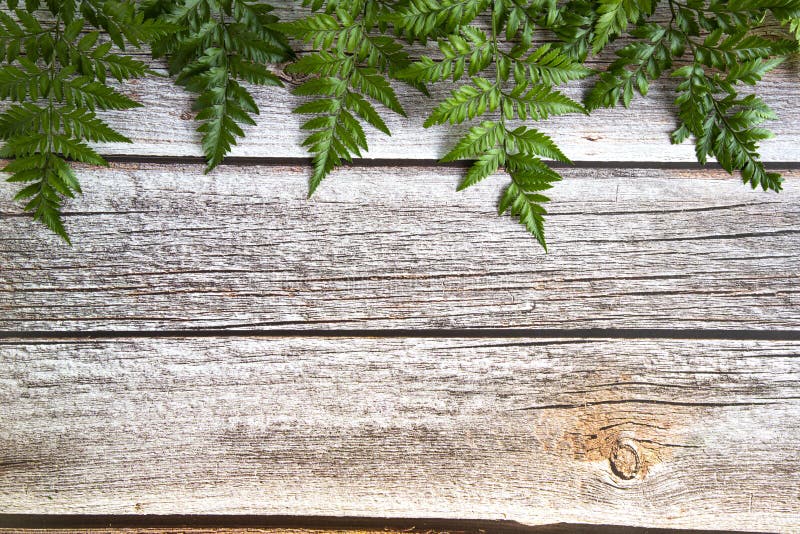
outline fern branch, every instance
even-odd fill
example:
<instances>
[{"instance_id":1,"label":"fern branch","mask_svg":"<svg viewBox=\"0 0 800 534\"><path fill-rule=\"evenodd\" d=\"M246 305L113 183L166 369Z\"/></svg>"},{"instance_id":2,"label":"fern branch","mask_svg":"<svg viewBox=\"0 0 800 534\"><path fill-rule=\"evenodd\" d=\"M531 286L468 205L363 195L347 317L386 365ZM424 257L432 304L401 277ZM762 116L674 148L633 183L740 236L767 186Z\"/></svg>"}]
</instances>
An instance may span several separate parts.
<instances>
[{"instance_id":1,"label":"fern branch","mask_svg":"<svg viewBox=\"0 0 800 534\"><path fill-rule=\"evenodd\" d=\"M106 9L97 1L86 0L79 12L73 0L47 3L47 8L52 18L43 23L33 15L39 7L38 0L29 0L23 9L16 9L16 2L8 2L14 16L4 13L0 16L0 56L5 63L0 69L0 99L18 102L0 114L0 138L5 141L0 156L12 159L3 169L9 182L27 184L16 196L16 200L26 200L23 209L69 243L69 238L61 218L61 205L64 198L71 198L82 192L78 180L68 163L68 159L94 165L108 164L85 142L131 142L128 138L112 128L96 115L95 109L128 109L139 105L105 84L107 73L121 80L146 74L147 70L140 61L114 52L113 48L124 49L127 35L153 35L165 30L161 25L144 25L137 34L135 26L142 21L125 9ZM108 31L113 43L99 43L99 28ZM121 32L117 39L113 31ZM80 34L89 25L89 31Z\"/></svg>"}]
</instances>

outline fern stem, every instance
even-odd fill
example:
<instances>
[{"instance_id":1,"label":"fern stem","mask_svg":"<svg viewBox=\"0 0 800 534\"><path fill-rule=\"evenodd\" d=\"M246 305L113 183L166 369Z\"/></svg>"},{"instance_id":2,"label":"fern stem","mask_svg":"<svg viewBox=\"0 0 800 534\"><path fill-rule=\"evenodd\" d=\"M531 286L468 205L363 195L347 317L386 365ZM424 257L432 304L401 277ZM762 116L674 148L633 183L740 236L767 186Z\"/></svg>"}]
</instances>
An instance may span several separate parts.
<instances>
[{"instance_id":1,"label":"fern stem","mask_svg":"<svg viewBox=\"0 0 800 534\"><path fill-rule=\"evenodd\" d=\"M58 69L57 54L54 47L47 69L48 69L50 83L48 89L48 128L46 133L47 137L47 141L46 152L53 152L53 137L56 132L53 130L54 119L54 87L58 77ZM54 43L61 41L61 15L59 11L54 22L53 32L54 36Z\"/></svg>"},{"instance_id":2,"label":"fern stem","mask_svg":"<svg viewBox=\"0 0 800 534\"><path fill-rule=\"evenodd\" d=\"M498 25L495 16L495 8L493 4L492 9L492 13L491 36L495 67L495 83L500 91L500 106L499 104L500 116L499 121L503 129L502 147L504 152L508 153L506 120L503 105L504 99L508 97L502 90L501 83L502 85L499 61L502 54L499 48L498 41Z\"/></svg>"}]
</instances>

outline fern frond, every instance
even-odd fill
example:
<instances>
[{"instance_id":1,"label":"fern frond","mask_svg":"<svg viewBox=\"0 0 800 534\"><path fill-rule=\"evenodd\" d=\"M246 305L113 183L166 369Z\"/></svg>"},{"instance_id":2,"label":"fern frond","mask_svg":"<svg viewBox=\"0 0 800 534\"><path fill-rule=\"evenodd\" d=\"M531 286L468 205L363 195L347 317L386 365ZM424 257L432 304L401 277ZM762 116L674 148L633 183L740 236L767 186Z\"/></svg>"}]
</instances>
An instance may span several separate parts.
<instances>
[{"instance_id":1,"label":"fern frond","mask_svg":"<svg viewBox=\"0 0 800 534\"><path fill-rule=\"evenodd\" d=\"M771 132L760 127L764 121L776 119L775 114L763 101L754 95L738 98L735 93L723 93L719 80L708 75L701 64L696 63L674 71L674 75L686 78L678 87L679 95L676 100L682 125L673 133L673 143L682 142L690 134L694 134L698 160L704 164L710 156L716 157L721 166L729 172L740 171L744 181L754 188L759 186L766 190L781 191L781 175L766 171L758 153L759 142L772 136Z\"/></svg>"},{"instance_id":2,"label":"fern frond","mask_svg":"<svg viewBox=\"0 0 800 534\"><path fill-rule=\"evenodd\" d=\"M370 68L355 68L351 75L350 81L353 88L365 95L379 102L392 111L402 116L407 116L396 95L394 90L385 78L374 69Z\"/></svg>"},{"instance_id":3,"label":"fern frond","mask_svg":"<svg viewBox=\"0 0 800 534\"><path fill-rule=\"evenodd\" d=\"M458 81L466 73L471 76L475 75L489 66L493 58L491 43L484 32L477 28L467 26L460 29L460 33L447 36L439 39L438 46L445 58L438 61L424 56L397 74L399 78L423 84L438 82L450 78L454 81Z\"/></svg>"},{"instance_id":4,"label":"fern frond","mask_svg":"<svg viewBox=\"0 0 800 534\"><path fill-rule=\"evenodd\" d=\"M559 91L547 85L530 85L526 83L520 83L506 94L506 98L503 102L503 114L507 119L517 118L524 120L531 118L535 120L543 120L553 116L575 113L587 113L584 107Z\"/></svg>"},{"instance_id":5,"label":"fern frond","mask_svg":"<svg viewBox=\"0 0 800 534\"><path fill-rule=\"evenodd\" d=\"M495 173L501 166L505 164L506 154L503 148L492 148L482 153L469 169L457 189L459 191L463 190L481 181L487 177Z\"/></svg>"},{"instance_id":6,"label":"fern frond","mask_svg":"<svg viewBox=\"0 0 800 534\"><path fill-rule=\"evenodd\" d=\"M655 24L647 23L631 31L631 35L639 39L616 52L619 57L599 78L597 82L585 99L587 109L592 110L602 107L615 107L621 99L626 108L630 106L635 90L645 97L648 93L650 83L672 67L673 60L683 55L686 47L686 38L678 31Z\"/></svg>"},{"instance_id":7,"label":"fern frond","mask_svg":"<svg viewBox=\"0 0 800 534\"><path fill-rule=\"evenodd\" d=\"M520 81L526 78L532 83L552 86L564 84L570 81L582 79L591 75L594 71L586 67L581 63L575 60L561 50L548 43L539 47L523 60L516 63L515 79Z\"/></svg>"},{"instance_id":8,"label":"fern frond","mask_svg":"<svg viewBox=\"0 0 800 534\"><path fill-rule=\"evenodd\" d=\"M386 5L368 1L364 2L323 1L309 2L313 11L325 10L299 20L278 25L287 34L310 44L316 50L302 56L286 68L289 73L313 76L294 90L294 94L311 98L294 109L294 113L313 115L301 127L311 132L302 144L313 156L314 170L310 180L309 195L313 194L325 177L338 165L362 154L368 147L367 138L361 120L388 135L391 131L370 100L378 103L395 113L405 117L405 111L387 78L405 69L410 62L407 53L399 43L387 35L374 35L372 30L389 11Z\"/></svg>"},{"instance_id":9,"label":"fern frond","mask_svg":"<svg viewBox=\"0 0 800 534\"><path fill-rule=\"evenodd\" d=\"M105 84L108 75L121 81L142 76L150 71L143 62L121 53L127 44L140 45L145 39L166 34L170 29L167 24L145 22L130 2L107 0L69 0L46 2L49 16L38 18L39 1L28 0L24 9L11 6L14 12L0 12L0 58L4 63L0 68L0 99L15 102L0 113L0 138L5 141L0 156L12 159L2 170L9 175L8 182L28 184L16 195L16 200L25 200L24 210L69 243L60 213L62 201L82 192L79 183L67 160L78 161L92 165L107 165L106 161L85 142L131 142L128 137L116 131L98 116L95 110L134 108L140 104ZM100 40L100 30L104 30L111 41Z\"/></svg>"},{"instance_id":10,"label":"fern frond","mask_svg":"<svg viewBox=\"0 0 800 534\"><path fill-rule=\"evenodd\" d=\"M428 38L434 36L452 34L456 28L468 25L482 12L489 6L489 0L410 0L393 13L385 18L394 26L397 33L404 36L408 41L419 40L424 44Z\"/></svg>"},{"instance_id":11,"label":"fern frond","mask_svg":"<svg viewBox=\"0 0 800 534\"><path fill-rule=\"evenodd\" d=\"M401 21L412 22L418 26L400 28L409 39L423 40L436 36L443 59L424 57L399 73L399 77L418 83L434 83L449 79L457 82L467 73L470 81L456 88L431 111L423 125L456 124L481 119L480 124L471 127L441 161L474 160L457 189L464 190L503 169L513 178L500 201L500 213L511 212L545 246L543 225L545 210L540 205L548 199L537 192L543 179L550 183L560 177L540 161L540 157L569 162L566 156L548 136L538 130L523 125L509 129L506 120L543 120L555 115L586 112L584 107L558 90L556 86L587 77L594 73L563 48L546 44L534 48L533 33L537 25L554 28L563 23L563 11L552 0L540 0L525 4L516 0L498 0L494 2L467 2L468 9L451 9L452 19L443 18L450 3L414 3L390 19L399 29ZM483 11L490 11L492 23L491 36L466 24ZM501 34L511 43L508 47L500 44Z\"/></svg>"},{"instance_id":12,"label":"fern frond","mask_svg":"<svg viewBox=\"0 0 800 534\"><path fill-rule=\"evenodd\" d=\"M255 124L253 116L260 112L249 91L239 81L262 85L282 86L281 80L267 68L265 64L282 62L292 58L293 54L283 33L278 29L277 18L271 14L272 6L252 0L201 0L151 1L144 6L142 11L181 29L176 34L156 42L153 47L154 56L168 56L170 73L176 76L176 82L197 94L193 109L198 112L194 118L201 123L196 130L202 134L202 147L207 163L206 172L213 170L245 134L242 126Z\"/></svg>"},{"instance_id":13,"label":"fern frond","mask_svg":"<svg viewBox=\"0 0 800 534\"><path fill-rule=\"evenodd\" d=\"M547 197L534 193L528 193L521 189L512 177L512 181L505 189L498 205L498 213L501 215L508 212L519 220L529 233L533 235L546 252L547 246L544 229L544 217L547 213L541 204L547 201Z\"/></svg>"},{"instance_id":14,"label":"fern frond","mask_svg":"<svg viewBox=\"0 0 800 534\"><path fill-rule=\"evenodd\" d=\"M452 92L450 97L441 102L431 113L424 123L424 127L445 123L458 124L495 110L501 105L501 91L499 85L485 78L473 76L471 85L463 85Z\"/></svg>"},{"instance_id":15,"label":"fern frond","mask_svg":"<svg viewBox=\"0 0 800 534\"><path fill-rule=\"evenodd\" d=\"M66 103L75 107L85 107L91 110L98 108L102 110L121 110L141 107L141 104L120 93L115 89L99 82L93 81L88 77L80 76L65 80L59 80L62 94Z\"/></svg>"},{"instance_id":16,"label":"fern frond","mask_svg":"<svg viewBox=\"0 0 800 534\"><path fill-rule=\"evenodd\" d=\"M653 0L598 0L597 12L598 16L594 28L594 35L592 41L592 48L594 53L601 51L609 42L623 33L630 23L637 23L642 17L651 16L657 3Z\"/></svg>"},{"instance_id":17,"label":"fern frond","mask_svg":"<svg viewBox=\"0 0 800 534\"><path fill-rule=\"evenodd\" d=\"M292 74L302 74L324 76L337 76L343 72L349 73L352 69L354 65L354 58L351 56L335 54L324 51L318 51L320 52L305 54L286 67L286 71Z\"/></svg>"},{"instance_id":18,"label":"fern frond","mask_svg":"<svg viewBox=\"0 0 800 534\"><path fill-rule=\"evenodd\" d=\"M542 157L551 159L565 163L572 163L569 159L553 141L549 136L535 129L524 126L520 126L515 129L506 132L506 140L510 151L534 157Z\"/></svg>"},{"instance_id":19,"label":"fern frond","mask_svg":"<svg viewBox=\"0 0 800 534\"><path fill-rule=\"evenodd\" d=\"M712 156L729 172L740 172L744 181L755 187L777 191L781 189L781 176L766 171L758 153L759 142L773 135L760 124L776 117L765 103L753 95L738 97L739 84L756 85L766 73L780 65L786 56L797 49L797 39L768 38L757 31L769 12L782 21L800 15L800 0L747 0L700 2L682 2L667 0L672 17L668 24L646 21L651 11L646 3L623 0L599 0L602 5L597 11L594 42L598 51L606 39L620 34L629 23L635 26L630 33L636 40L617 51L618 59L604 72L586 98L586 108L612 107L622 103L629 107L636 91L645 97L652 81L671 71L672 76L683 78L677 89L679 127L672 134L672 143L681 143L693 136L697 160L704 165ZM690 64L674 69L674 59L689 54Z\"/></svg>"},{"instance_id":20,"label":"fern frond","mask_svg":"<svg viewBox=\"0 0 800 534\"><path fill-rule=\"evenodd\" d=\"M506 131L501 123L493 121L484 121L478 126L473 126L459 141L453 149L440 159L441 161L446 162L473 158L487 152L487 151L500 145L506 140Z\"/></svg>"}]
</instances>

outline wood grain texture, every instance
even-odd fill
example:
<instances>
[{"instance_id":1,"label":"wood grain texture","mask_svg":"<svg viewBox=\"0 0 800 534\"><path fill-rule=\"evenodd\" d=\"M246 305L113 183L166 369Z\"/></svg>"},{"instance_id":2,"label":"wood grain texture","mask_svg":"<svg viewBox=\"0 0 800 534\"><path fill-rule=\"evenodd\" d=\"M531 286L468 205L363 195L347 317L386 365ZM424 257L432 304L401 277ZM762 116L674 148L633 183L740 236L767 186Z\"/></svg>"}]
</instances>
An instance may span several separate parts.
<instances>
[{"instance_id":1,"label":"wood grain texture","mask_svg":"<svg viewBox=\"0 0 800 534\"><path fill-rule=\"evenodd\" d=\"M575 114L551 119L537 125L556 141L568 157L575 161L664 162L696 162L693 144L670 145L669 135L677 126L673 104L675 83L668 80L655 84L648 98L637 100L631 109L598 110L589 116ZM143 104L143 108L102 114L121 132L133 140L134 144L111 144L97 145L102 153L112 155L137 155L198 156L202 155L191 108L192 97L166 77L128 81L122 89L130 96ZM362 155L366 158L419 159L437 159L447 153L470 125L423 128L422 124L434 105L430 99L397 84L401 102L407 111L407 119L387 111L384 118L392 133L389 137L366 125L370 150ZM303 131L299 128L303 118L290 112L303 100L290 94L291 88L297 84L286 77L286 87L254 87L252 92L261 112L254 125L244 128L246 135L232 151L230 155L267 158L309 157L302 145ZM759 86L759 93L779 115L780 121L768 124L778 136L763 143L761 153L765 161L781 162L800 161L800 123L797 106L800 96L799 68L795 65L792 69L773 74ZM564 91L570 96L579 100L591 84L586 81L573 84ZM437 102L447 96L456 85L444 84L434 88L432 93Z\"/></svg>"},{"instance_id":2,"label":"wood grain texture","mask_svg":"<svg viewBox=\"0 0 800 534\"><path fill-rule=\"evenodd\" d=\"M14 216L13 185L0 183L0 329L7 331L52 330L144 330L206 328L306 329L311 328L674 328L797 329L800 322L800 299L797 284L800 273L800 190L797 171L789 171L786 191L780 195L753 191L719 171L615 169L567 169L567 179L554 189L548 228L551 254L545 254L516 221L495 215L496 199L506 179L498 176L460 194L454 190L464 169L443 167L349 168L335 173L312 200L306 200L306 167L224 167L213 175L203 175L201 166L121 164L110 170L80 170L87 195L66 205L66 224L76 246L69 248L26 216Z\"/></svg>"},{"instance_id":3,"label":"wood grain texture","mask_svg":"<svg viewBox=\"0 0 800 534\"><path fill-rule=\"evenodd\" d=\"M212 529L182 528L178 529L144 528L122 529L109 528L105 529L46 529L46 534L412 534L420 532L427 534L449 534L449 531L439 530L434 531L414 530L392 530L388 529L364 530L349 529L345 530L315 529L284 529L264 528L242 529L236 528L230 529L226 528ZM42 529L6 529L0 528L0 534L42 534ZM564 530L554 532L566 532ZM459 534L463 531L455 531Z\"/></svg>"},{"instance_id":4,"label":"wood grain texture","mask_svg":"<svg viewBox=\"0 0 800 534\"><path fill-rule=\"evenodd\" d=\"M800 344L790 342L566 339L540 340L475 339L273 338L138 339L124 338L101 340L54 339L47 341L3 340L0 401L0 513L189 514L257 514L504 519L533 525L563 522L604 523L658 527L800 531Z\"/></svg>"},{"instance_id":5,"label":"wood grain texture","mask_svg":"<svg viewBox=\"0 0 800 534\"><path fill-rule=\"evenodd\" d=\"M89 528L46 528L47 534L76 534L80 533L103 534L322 534L326 533L331 534L394 534L422 532L414 529L408 530L388 529L349 529L289 528L199 528L195 527L181 528L164 528L152 527L132 528L128 527L122 528L101 528L91 527ZM42 528L0 528L0 534L42 534ZM440 534L449 534L442 530Z\"/></svg>"},{"instance_id":6,"label":"wood grain texture","mask_svg":"<svg viewBox=\"0 0 800 534\"><path fill-rule=\"evenodd\" d=\"M504 178L495 177L462 194L453 190L464 170L452 167L351 167L334 173L312 200L305 200L309 166L223 166L207 177L199 165L117 163L109 170L79 169L86 196L66 204L66 225L76 244L70 249L33 222L11 200L16 187L0 183L0 514L236 514L501 520L527 525L567 523L800 532L800 342L666 339L547 339L260 336L238 331L236 336L179 337L164 331L204 329L273 330L523 328L665 328L673 338L684 329L783 330L797 332L800 321L800 170L788 171L787 191L779 196L750 191L718 170L570 169L555 191L548 226L552 253L546 256L515 222L493 211ZM588 162L695 162L692 145L670 146L675 81L663 81L631 110L601 110L588 117L568 116L541 123L573 160ZM201 155L189 95L164 78L148 78L120 88L145 107L104 116L135 143L99 145L103 154L126 157ZM231 155L271 159L305 157L291 90L299 81L281 73L288 87L253 89L262 114ZM369 158L435 160L469 127L421 128L431 101L402 88L408 119L386 114L392 138L370 130ZM768 162L800 162L800 64L794 59L767 79L758 91L782 116L761 153ZM136 331L139 335L86 339L85 330ZM312 530L248 530L229 533L313 534ZM566 89L578 99L589 85L582 81ZM439 100L453 88L444 84L433 91ZM573 525L534 532L567 532Z\"/></svg>"}]
</instances>

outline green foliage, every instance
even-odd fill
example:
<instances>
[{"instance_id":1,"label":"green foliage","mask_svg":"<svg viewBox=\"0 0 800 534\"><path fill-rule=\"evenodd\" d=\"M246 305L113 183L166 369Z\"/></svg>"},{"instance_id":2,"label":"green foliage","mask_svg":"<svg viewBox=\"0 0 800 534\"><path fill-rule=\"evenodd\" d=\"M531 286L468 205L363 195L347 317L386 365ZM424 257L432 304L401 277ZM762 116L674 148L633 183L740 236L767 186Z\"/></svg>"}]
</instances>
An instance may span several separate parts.
<instances>
[{"instance_id":1,"label":"green foliage","mask_svg":"<svg viewBox=\"0 0 800 534\"><path fill-rule=\"evenodd\" d=\"M195 119L201 123L197 130L202 134L202 146L207 162L206 173L221 163L224 157L244 134L241 125L255 125L252 115L260 113L257 104L242 82L260 85L281 85L280 79L267 68L267 64L282 62L292 58L293 54L284 36L273 27L278 19L270 12L274 9L267 4L252 0L150 0L144 4L144 11L152 20L165 21L180 30L152 43L155 57L168 57L169 72L176 77L176 82L198 95L194 103Z\"/></svg>"},{"instance_id":2,"label":"green foliage","mask_svg":"<svg viewBox=\"0 0 800 534\"><path fill-rule=\"evenodd\" d=\"M440 39L438 45L443 55L443 59L436 61L428 57L423 57L398 74L402 78L415 81L421 84L426 84L449 79L457 82L465 73L472 76L486 68L492 61L492 44L482 30L471 26L464 26L458 35L454 34L445 36Z\"/></svg>"},{"instance_id":3,"label":"green foliage","mask_svg":"<svg viewBox=\"0 0 800 534\"><path fill-rule=\"evenodd\" d=\"M5 142L0 152L0 157L12 159L1 171L11 174L8 182L24 184L14 199L26 201L24 209L69 243L61 216L62 199L81 193L79 182L68 161L77 161L93 165L106 165L105 160L86 142L130 142L128 138L114 130L96 114L97 110L137 108L137 103L106 84L109 75L119 81L142 76L149 71L143 62L119 53L128 43L137 46L145 41L165 35L171 26L159 21L145 21L132 2L91 0L63 0L42 5L36 0L27 0L22 7L17 1L6 1L7 10L0 13L0 99L13 102L0 115L0 138ZM47 10L45 17L38 12L39 8ZM101 39L101 29L107 38Z\"/></svg>"},{"instance_id":4,"label":"green foliage","mask_svg":"<svg viewBox=\"0 0 800 534\"><path fill-rule=\"evenodd\" d=\"M592 24L594 51L599 52L607 42L620 35L628 23L635 25L629 33L634 41L616 51L617 58L600 77L584 101L588 109L616 106L621 102L629 108L636 93L646 96L652 82L667 74L684 79L677 87L677 99L679 126L672 136L672 142L679 143L694 137L698 161L704 164L712 156L729 172L740 172L745 183L768 190L780 191L781 187L780 175L766 171L758 153L759 142L773 135L762 127L763 122L777 118L764 101L751 94L739 96L740 85L755 86L765 74L780 64L784 57L797 49L797 39L766 38L759 31L769 14L789 25L790 31L797 32L796 18L800 13L800 0L691 0L684 3L673 0L665 2L671 13L670 21L658 23L647 19L656 3L640 2L628 11L625 2L614 1L626 14L618 20L625 23L601 24L610 11L606 0L601 0L597 6L598 19L590 17L578 23L585 26ZM561 35L577 35L578 31L563 19ZM687 64L675 66L678 60Z\"/></svg>"},{"instance_id":5,"label":"green foliage","mask_svg":"<svg viewBox=\"0 0 800 534\"><path fill-rule=\"evenodd\" d=\"M501 171L511 180L498 199L498 213L514 216L546 248L544 226L546 191L561 179L546 161L570 162L561 148L530 123L561 115L632 104L637 95L646 96L655 80L670 77L677 81L677 126L671 142L694 141L698 161L705 165L711 158L752 186L779 192L782 177L766 169L759 157L759 143L773 135L763 125L777 116L753 91L765 75L798 49L800 38L800 0L408 0L301 0L305 11L290 21L279 21L270 5L256 0L6 0L0 18L0 100L8 101L0 114L0 133L9 181L22 184L18 196L35 217L67 240L60 214L61 201L82 191L68 160L105 165L90 143L129 141L96 115L103 110L125 110L139 105L107 83L148 75L146 64L124 53L127 46L149 45L155 57L165 58L174 81L195 94L194 107L208 172L221 163L259 111L249 85L282 85L270 64L290 62L284 70L302 80L292 91L303 100L293 111L303 116L304 146L314 157L309 196L335 167L365 154L370 127L390 136L386 111L406 116L394 87L402 82L430 96L428 85L451 84L449 95L434 103L422 126L463 128L461 136L442 161L472 161L457 189L464 190ZM594 74L598 77L580 104L559 89ZM614 60L598 73L586 66L589 56L613 55ZM778 36L762 29L776 19L785 27ZM413 61L408 52L422 45L427 49ZM295 57L289 38L303 51Z\"/></svg>"},{"instance_id":6,"label":"green foliage","mask_svg":"<svg viewBox=\"0 0 800 534\"><path fill-rule=\"evenodd\" d=\"M782 23L787 26L789 33L796 39L794 40L800 41L800 11L798 13L782 18Z\"/></svg>"},{"instance_id":7,"label":"green foliage","mask_svg":"<svg viewBox=\"0 0 800 534\"><path fill-rule=\"evenodd\" d=\"M592 50L596 53L602 50L607 44L625 31L630 23L636 23L653 14L657 1L651 0L598 0L596 10L597 15L594 25L594 34L592 40Z\"/></svg>"},{"instance_id":8,"label":"green foliage","mask_svg":"<svg viewBox=\"0 0 800 534\"><path fill-rule=\"evenodd\" d=\"M621 98L625 107L629 107L636 91L643 96L647 95L651 81L659 78L663 72L671 68L674 59L683 55L685 47L685 40L679 31L652 23L646 23L630 32L637 40L617 51L618 59L613 62L608 69L600 75L598 81L587 96L585 102L588 109L592 110L602 107L613 107L619 104Z\"/></svg>"},{"instance_id":9,"label":"green foliage","mask_svg":"<svg viewBox=\"0 0 800 534\"><path fill-rule=\"evenodd\" d=\"M293 92L309 99L296 108L295 113L311 116L301 127L311 132L302 143L313 156L314 170L310 180L309 195L313 194L322 181L335 167L360 155L369 147L362 122L370 125L390 136L390 131L375 107L376 103L404 117L405 112L388 80L410 64L408 55L401 44L388 35L376 34L376 28L385 27L382 20L392 14L388 4L375 0L316 0L303 2L315 12L300 20L279 24L279 28L291 36L309 44L314 49L286 68L288 73L311 77Z\"/></svg>"},{"instance_id":10,"label":"green foliage","mask_svg":"<svg viewBox=\"0 0 800 534\"><path fill-rule=\"evenodd\" d=\"M400 78L419 84L435 83L447 80L459 81L466 73L470 78L434 108L424 123L425 127L484 119L479 125L471 127L442 161L475 160L459 186L459 191L478 183L503 168L512 180L501 197L498 208L500 214L508 212L517 218L545 249L544 218L546 211L543 206L549 199L541 193L561 178L541 158L569 161L562 151L542 132L526 126L511 127L506 121L542 120L552 116L585 111L583 106L557 90L556 86L588 76L593 72L564 51L548 44L533 45L534 28L558 21L558 12L554 2L535 2L525 5L515 0L495 0L452 3L416 3L387 19L406 37L424 42L435 37L442 60L423 57L398 74ZM484 11L492 18L490 36L468 23Z\"/></svg>"},{"instance_id":11,"label":"green foliage","mask_svg":"<svg viewBox=\"0 0 800 534\"><path fill-rule=\"evenodd\" d=\"M408 41L419 40L424 44L430 38L456 33L462 27L469 24L481 13L485 11L491 2L487 0L411 0L401 3L400 8L386 18L394 27L399 35L403 35Z\"/></svg>"},{"instance_id":12,"label":"green foliage","mask_svg":"<svg viewBox=\"0 0 800 534\"><path fill-rule=\"evenodd\" d=\"M717 79L708 75L701 64L697 63L675 70L674 75L684 78L678 89L680 93L676 101L679 106L679 116L682 124L673 134L673 143L683 142L690 135L694 135L698 160L705 164L709 156L714 156L723 168L730 172L740 170L745 183L750 183L753 188L760 186L765 190L781 191L781 178L779 174L766 171L757 151L759 141L772 137L771 131L759 127L764 121L777 119L773 111L760 99L754 95L739 97L731 86L724 97L717 96L730 81ZM747 66L740 70L754 79L760 79L760 74Z\"/></svg>"}]
</instances>

